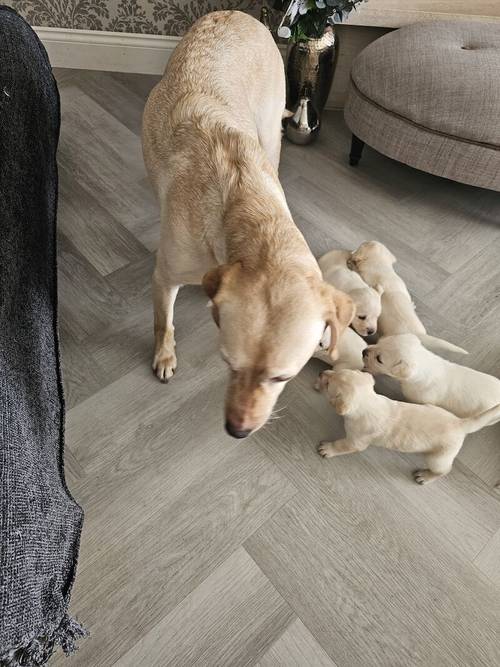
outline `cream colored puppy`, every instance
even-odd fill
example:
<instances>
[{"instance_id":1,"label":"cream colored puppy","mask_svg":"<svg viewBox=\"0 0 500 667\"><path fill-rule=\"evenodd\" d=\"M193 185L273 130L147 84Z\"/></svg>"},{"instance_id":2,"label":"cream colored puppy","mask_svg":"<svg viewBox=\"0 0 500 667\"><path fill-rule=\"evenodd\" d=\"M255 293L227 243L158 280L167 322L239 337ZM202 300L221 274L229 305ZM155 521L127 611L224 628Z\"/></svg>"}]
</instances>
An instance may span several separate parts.
<instances>
[{"instance_id":1,"label":"cream colored puppy","mask_svg":"<svg viewBox=\"0 0 500 667\"><path fill-rule=\"evenodd\" d=\"M332 360L329 352L330 344L330 330L328 326L313 357L333 366L336 370L347 369L361 370L364 368L363 353L368 344L352 329L348 327L341 335L337 347L337 356L336 360Z\"/></svg>"},{"instance_id":2,"label":"cream colored puppy","mask_svg":"<svg viewBox=\"0 0 500 667\"><path fill-rule=\"evenodd\" d=\"M381 294L383 290L380 286L372 287L368 286L357 272L349 269L347 263L351 256L351 252L344 250L332 250L321 257L318 261L324 279L330 284L348 294L354 302L356 309L356 313L351 325L360 336L367 336L375 334L377 330L377 321L381 313Z\"/></svg>"},{"instance_id":3,"label":"cream colored puppy","mask_svg":"<svg viewBox=\"0 0 500 667\"><path fill-rule=\"evenodd\" d=\"M365 368L373 374L385 374L400 381L403 395L410 401L416 403L437 405L461 417L469 417L480 413L500 403L500 380L490 375L448 361L427 350L413 333L380 338L377 344L367 347L363 354Z\"/></svg>"},{"instance_id":4,"label":"cream colored puppy","mask_svg":"<svg viewBox=\"0 0 500 667\"><path fill-rule=\"evenodd\" d=\"M423 453L428 467L414 472L414 479L419 485L431 482L449 473L455 458L461 448L466 435L500 421L500 404L476 416L462 419L439 407L428 405L417 405L396 401L375 393L373 375L358 371L344 370L340 371L324 371L320 376L320 387L327 395L336 412L344 417L346 438L331 442L321 442L318 451L321 456L326 458L362 451L371 445L412 453Z\"/></svg>"},{"instance_id":5,"label":"cream colored puppy","mask_svg":"<svg viewBox=\"0 0 500 667\"><path fill-rule=\"evenodd\" d=\"M381 336L409 333L417 335L422 342L432 349L451 351L467 355L467 351L442 339L427 334L426 329L416 313L410 294L404 282L393 268L396 258L384 245L376 241L368 241L361 244L348 261L348 265L356 270L364 281L369 285L383 290L381 300L382 310L378 322L378 329Z\"/></svg>"},{"instance_id":6,"label":"cream colored puppy","mask_svg":"<svg viewBox=\"0 0 500 667\"><path fill-rule=\"evenodd\" d=\"M143 147L145 162L160 204L161 235L153 281L155 348L152 368L161 381L169 381L177 367L174 330L174 304L179 288L185 284L202 284L213 305L212 315L220 330L220 350L230 369L225 412L227 432L242 439L265 424L286 382L296 375L313 354L327 324L332 332L330 353L334 356L338 337L351 321L355 311L351 299L322 280L320 269L305 240L292 219L277 173L281 140L281 121L285 106L285 80L283 60L269 30L258 21L240 11L213 12L198 20L178 44L162 77L149 96L143 117Z\"/></svg>"}]
</instances>

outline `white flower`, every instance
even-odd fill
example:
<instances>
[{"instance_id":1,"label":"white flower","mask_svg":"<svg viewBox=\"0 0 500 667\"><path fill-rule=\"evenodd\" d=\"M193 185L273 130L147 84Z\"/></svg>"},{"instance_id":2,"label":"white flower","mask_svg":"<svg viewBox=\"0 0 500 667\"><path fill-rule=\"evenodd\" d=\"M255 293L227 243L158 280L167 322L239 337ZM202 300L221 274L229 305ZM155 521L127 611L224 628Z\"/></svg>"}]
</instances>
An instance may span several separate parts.
<instances>
[{"instance_id":1,"label":"white flower","mask_svg":"<svg viewBox=\"0 0 500 667\"><path fill-rule=\"evenodd\" d=\"M277 32L278 36L285 39L289 39L291 36L291 31L289 27L285 26L280 26L282 27L279 27Z\"/></svg>"}]
</instances>

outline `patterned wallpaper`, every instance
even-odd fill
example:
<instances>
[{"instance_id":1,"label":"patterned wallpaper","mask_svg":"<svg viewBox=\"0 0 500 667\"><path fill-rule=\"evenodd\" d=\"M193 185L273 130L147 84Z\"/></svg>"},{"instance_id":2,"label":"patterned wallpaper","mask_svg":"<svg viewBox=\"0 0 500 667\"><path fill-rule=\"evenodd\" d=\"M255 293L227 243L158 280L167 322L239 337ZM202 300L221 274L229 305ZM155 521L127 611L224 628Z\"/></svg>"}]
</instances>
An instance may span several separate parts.
<instances>
[{"instance_id":1,"label":"patterned wallpaper","mask_svg":"<svg viewBox=\"0 0 500 667\"><path fill-rule=\"evenodd\" d=\"M197 18L215 9L238 9L258 14L261 6L261 0L10 0L6 0L32 25L54 27L172 35L182 35Z\"/></svg>"}]
</instances>

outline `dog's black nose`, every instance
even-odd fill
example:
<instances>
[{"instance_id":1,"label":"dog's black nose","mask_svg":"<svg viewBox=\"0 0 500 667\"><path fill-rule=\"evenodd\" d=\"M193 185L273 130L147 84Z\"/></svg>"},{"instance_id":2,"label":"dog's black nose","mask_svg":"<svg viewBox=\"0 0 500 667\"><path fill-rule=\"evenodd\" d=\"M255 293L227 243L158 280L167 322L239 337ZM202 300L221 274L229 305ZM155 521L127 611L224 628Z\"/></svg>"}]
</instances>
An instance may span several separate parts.
<instances>
[{"instance_id":1,"label":"dog's black nose","mask_svg":"<svg viewBox=\"0 0 500 667\"><path fill-rule=\"evenodd\" d=\"M368 355L368 350L366 347L364 350L363 348L362 354L363 358L366 358Z\"/></svg>"},{"instance_id":2,"label":"dog's black nose","mask_svg":"<svg viewBox=\"0 0 500 667\"><path fill-rule=\"evenodd\" d=\"M375 332L375 330L373 329L368 329L367 331L367 335L373 335Z\"/></svg>"},{"instance_id":3,"label":"dog's black nose","mask_svg":"<svg viewBox=\"0 0 500 667\"><path fill-rule=\"evenodd\" d=\"M228 419L225 424L225 428L229 435L239 439L247 437L251 433L251 429L243 430L237 429Z\"/></svg>"}]
</instances>

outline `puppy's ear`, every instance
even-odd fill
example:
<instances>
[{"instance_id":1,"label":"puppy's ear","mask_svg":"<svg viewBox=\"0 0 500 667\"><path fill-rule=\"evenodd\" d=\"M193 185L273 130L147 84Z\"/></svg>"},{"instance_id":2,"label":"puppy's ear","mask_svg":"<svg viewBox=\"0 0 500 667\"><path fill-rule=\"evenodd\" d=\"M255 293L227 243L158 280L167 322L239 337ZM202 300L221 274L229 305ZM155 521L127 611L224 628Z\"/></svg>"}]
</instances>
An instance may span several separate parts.
<instances>
[{"instance_id":1,"label":"puppy's ear","mask_svg":"<svg viewBox=\"0 0 500 667\"><path fill-rule=\"evenodd\" d=\"M355 306L353 301L348 295L326 283L322 283L322 296L325 309L324 317L326 323L330 328L330 340L329 353L331 358L335 361L338 357L337 345L341 335L353 320L355 313Z\"/></svg>"},{"instance_id":2,"label":"puppy's ear","mask_svg":"<svg viewBox=\"0 0 500 667\"><path fill-rule=\"evenodd\" d=\"M383 286L377 283L374 288L377 293L381 296L384 292L384 290Z\"/></svg>"},{"instance_id":3,"label":"puppy's ear","mask_svg":"<svg viewBox=\"0 0 500 667\"><path fill-rule=\"evenodd\" d=\"M333 405L337 413L342 416L347 414L349 410L349 404L342 395L338 394L332 402Z\"/></svg>"},{"instance_id":4,"label":"puppy's ear","mask_svg":"<svg viewBox=\"0 0 500 667\"><path fill-rule=\"evenodd\" d=\"M224 264L216 267L217 268L212 269L205 274L202 279L202 285L205 292L210 299L213 300L218 292L224 280L232 266L231 264Z\"/></svg>"},{"instance_id":5,"label":"puppy's ear","mask_svg":"<svg viewBox=\"0 0 500 667\"><path fill-rule=\"evenodd\" d=\"M398 377L402 379L406 379L410 378L413 373L415 372L416 368L416 364L411 362L403 361L405 360L401 360L395 364L392 369L396 371Z\"/></svg>"}]
</instances>

